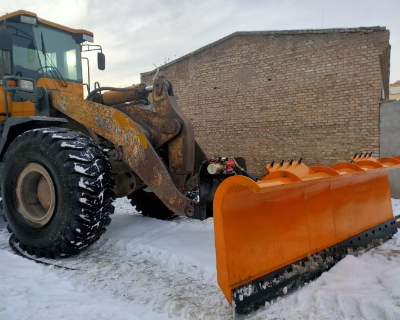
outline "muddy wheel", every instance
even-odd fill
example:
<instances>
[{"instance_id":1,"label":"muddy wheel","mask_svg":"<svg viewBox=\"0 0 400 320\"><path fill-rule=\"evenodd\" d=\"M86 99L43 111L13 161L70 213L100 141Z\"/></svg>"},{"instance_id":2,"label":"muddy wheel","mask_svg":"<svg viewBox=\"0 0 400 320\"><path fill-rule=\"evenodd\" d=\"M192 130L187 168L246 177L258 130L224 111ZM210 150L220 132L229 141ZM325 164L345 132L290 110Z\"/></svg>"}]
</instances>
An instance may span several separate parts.
<instances>
[{"instance_id":1,"label":"muddy wheel","mask_svg":"<svg viewBox=\"0 0 400 320\"><path fill-rule=\"evenodd\" d=\"M2 197L7 227L22 249L39 257L45 256L50 258L77 253L97 240L112 220L108 217L114 210L112 203L114 198L113 189L114 183L112 179L111 166L99 147L95 145L91 139L80 133L61 128L47 128L28 131L17 137L8 149L5 156L2 185Z\"/></svg>"},{"instance_id":2,"label":"muddy wheel","mask_svg":"<svg viewBox=\"0 0 400 320\"><path fill-rule=\"evenodd\" d=\"M147 192L141 189L134 192L130 195L128 197L131 201L132 206L136 207L136 210L144 216L155 218L163 220L168 220L175 216L174 212L173 212L152 192Z\"/></svg>"}]
</instances>

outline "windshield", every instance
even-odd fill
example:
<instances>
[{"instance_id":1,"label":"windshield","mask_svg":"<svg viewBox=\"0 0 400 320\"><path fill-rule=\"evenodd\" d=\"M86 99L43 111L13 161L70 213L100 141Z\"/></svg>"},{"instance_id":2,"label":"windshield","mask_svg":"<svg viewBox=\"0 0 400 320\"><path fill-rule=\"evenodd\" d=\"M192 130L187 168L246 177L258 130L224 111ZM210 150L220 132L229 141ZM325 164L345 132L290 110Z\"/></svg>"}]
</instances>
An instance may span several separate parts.
<instances>
[{"instance_id":1,"label":"windshield","mask_svg":"<svg viewBox=\"0 0 400 320\"><path fill-rule=\"evenodd\" d=\"M41 71L41 67L34 43L34 40L32 32L32 26L25 24L11 22L7 22L7 28L13 33L13 73L17 76L31 78L37 81L42 75Z\"/></svg>"},{"instance_id":2,"label":"windshield","mask_svg":"<svg viewBox=\"0 0 400 320\"><path fill-rule=\"evenodd\" d=\"M41 25L37 27L33 27L34 34L36 45L38 50L39 58L44 73L50 76L53 74L52 69L56 68L64 79L69 81L82 82L80 58L80 43L76 41L72 35L46 26Z\"/></svg>"},{"instance_id":3,"label":"windshield","mask_svg":"<svg viewBox=\"0 0 400 320\"><path fill-rule=\"evenodd\" d=\"M31 78L37 81L43 76L53 78L82 83L82 78L80 58L80 43L76 41L72 35L64 32L44 25L34 26L22 23L8 22L7 27L13 34L13 74L24 77Z\"/></svg>"}]
</instances>

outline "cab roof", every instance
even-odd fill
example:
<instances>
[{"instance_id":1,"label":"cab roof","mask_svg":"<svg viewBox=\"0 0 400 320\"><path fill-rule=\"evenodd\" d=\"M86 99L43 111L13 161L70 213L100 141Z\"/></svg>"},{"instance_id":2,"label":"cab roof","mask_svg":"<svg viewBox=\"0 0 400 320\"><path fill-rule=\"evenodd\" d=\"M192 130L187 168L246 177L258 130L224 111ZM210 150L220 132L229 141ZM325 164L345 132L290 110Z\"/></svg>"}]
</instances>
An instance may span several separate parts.
<instances>
[{"instance_id":1,"label":"cab roof","mask_svg":"<svg viewBox=\"0 0 400 320\"><path fill-rule=\"evenodd\" d=\"M81 29L75 29L60 25L55 23L38 17L37 14L27 11L23 10L19 10L2 16L0 16L0 21L2 21L16 16L23 15L24 15L36 18L38 21L44 24L60 29L64 30L71 33L80 34L87 34L93 37L93 33L89 31Z\"/></svg>"}]
</instances>

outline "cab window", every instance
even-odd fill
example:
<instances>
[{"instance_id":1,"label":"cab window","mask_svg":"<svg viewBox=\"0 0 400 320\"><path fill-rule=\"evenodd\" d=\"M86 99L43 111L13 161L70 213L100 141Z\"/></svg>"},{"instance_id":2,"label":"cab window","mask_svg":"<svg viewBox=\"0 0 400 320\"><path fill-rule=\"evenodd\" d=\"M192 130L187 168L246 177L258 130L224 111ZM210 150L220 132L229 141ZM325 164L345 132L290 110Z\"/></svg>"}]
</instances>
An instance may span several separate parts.
<instances>
[{"instance_id":1,"label":"cab window","mask_svg":"<svg viewBox=\"0 0 400 320\"><path fill-rule=\"evenodd\" d=\"M32 32L32 26L27 24L8 22L7 27L13 34L13 75L34 79L36 81L42 76L41 67L35 44L34 38Z\"/></svg>"}]
</instances>

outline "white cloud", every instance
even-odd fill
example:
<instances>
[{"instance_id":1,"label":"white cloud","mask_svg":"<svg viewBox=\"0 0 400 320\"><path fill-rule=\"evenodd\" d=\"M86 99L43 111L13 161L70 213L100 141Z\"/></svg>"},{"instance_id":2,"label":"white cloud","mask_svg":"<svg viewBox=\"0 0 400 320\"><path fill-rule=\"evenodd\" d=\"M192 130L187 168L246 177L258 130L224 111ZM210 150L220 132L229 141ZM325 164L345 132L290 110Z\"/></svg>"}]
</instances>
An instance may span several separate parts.
<instances>
[{"instance_id":1,"label":"white cloud","mask_svg":"<svg viewBox=\"0 0 400 320\"><path fill-rule=\"evenodd\" d=\"M95 33L95 44L101 44L106 55L106 71L97 70L95 53L87 54L91 61L91 72L92 82L97 81L104 86L127 86L140 81L139 74L154 69L152 63L161 64L167 59L173 59L191 52L236 31L261 30L309 29L321 28L344 27L373 26L378 25L385 26L391 30L392 59L391 82L400 79L400 41L400 25L399 18L400 1L375 1L367 0L347 1L343 0L335 1L285 1L253 0L242 1L236 0L205 0L201 1L177 0L162 1L158 0L134 1L122 0L56 1L20 0L16 3L4 0L0 0L1 8L11 12L22 8L36 13L41 17L70 27L86 29Z\"/></svg>"}]
</instances>

